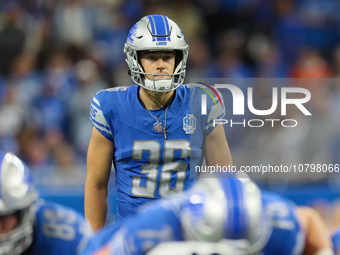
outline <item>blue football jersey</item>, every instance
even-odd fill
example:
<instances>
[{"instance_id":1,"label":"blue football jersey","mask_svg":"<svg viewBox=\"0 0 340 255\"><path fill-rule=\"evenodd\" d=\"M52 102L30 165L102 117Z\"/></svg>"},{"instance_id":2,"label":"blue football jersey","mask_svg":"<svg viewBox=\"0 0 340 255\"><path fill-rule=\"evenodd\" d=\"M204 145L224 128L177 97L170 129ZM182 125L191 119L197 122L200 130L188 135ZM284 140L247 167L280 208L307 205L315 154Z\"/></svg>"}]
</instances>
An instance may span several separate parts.
<instances>
[{"instance_id":1,"label":"blue football jersey","mask_svg":"<svg viewBox=\"0 0 340 255\"><path fill-rule=\"evenodd\" d=\"M272 231L269 239L266 245L263 250L263 254L268 255L295 255L302 254L304 249L305 239L305 234L301 228L295 211L297 207L292 202L280 196L273 193L267 192L262 192L262 200L265 212L269 217L272 227Z\"/></svg>"},{"instance_id":2,"label":"blue football jersey","mask_svg":"<svg viewBox=\"0 0 340 255\"><path fill-rule=\"evenodd\" d=\"M127 255L138 254L144 254L149 250L162 242L177 241L182 241L183 239L181 228L181 225L178 214L181 203L185 203L185 199L175 198L176 199L158 201L155 203L151 203L144 207L142 212L136 217L132 217L123 223L113 224L106 227L102 230L90 240L85 250L82 255L95 254L102 249L106 249L109 248L109 254L123 254Z\"/></svg>"},{"instance_id":3,"label":"blue football jersey","mask_svg":"<svg viewBox=\"0 0 340 255\"><path fill-rule=\"evenodd\" d=\"M339 228L337 229L336 229L332 235L332 240L334 253L337 255L339 255L340 253L340 228Z\"/></svg>"},{"instance_id":4,"label":"blue football jersey","mask_svg":"<svg viewBox=\"0 0 340 255\"><path fill-rule=\"evenodd\" d=\"M202 161L202 150L204 138L210 134L214 128L214 119L221 119L225 113L223 101L220 94L203 85L181 85L176 89L174 98L169 108L165 107L148 112L141 104L138 98L140 86L134 85L129 87L117 87L100 91L94 97L91 106L90 118L94 127L109 140L113 142L115 147L114 156L114 163L117 188L118 192L117 203L117 222L135 213L139 206L155 198L169 197L190 188L198 175L193 170L194 166L200 165ZM205 103L201 106L201 95L205 95ZM162 128L166 129L167 140L162 132ZM158 117L159 126L155 117ZM201 114L204 109L205 114Z\"/></svg>"},{"instance_id":5,"label":"blue football jersey","mask_svg":"<svg viewBox=\"0 0 340 255\"><path fill-rule=\"evenodd\" d=\"M74 210L54 203L42 200L37 201L36 221L35 224L33 242L27 253L33 255L39 255L43 254L48 255L73 255L78 254L83 250L92 234L92 231L89 225L83 216Z\"/></svg>"},{"instance_id":6,"label":"blue football jersey","mask_svg":"<svg viewBox=\"0 0 340 255\"><path fill-rule=\"evenodd\" d=\"M131 255L140 255L145 254L150 250L159 244L164 242L181 241L185 240L181 229L180 212L182 206L189 201L187 196L170 200L163 200L148 205L145 210L136 217L131 218L122 224L114 224L108 226L91 239L83 254L105 254L116 255L120 254ZM262 197L264 209L271 229L268 237L264 240L267 241L262 250L257 254L268 255L287 255L302 254L304 248L305 238L302 232L295 213L295 205L289 201L275 194L269 193L264 193Z\"/></svg>"}]
</instances>

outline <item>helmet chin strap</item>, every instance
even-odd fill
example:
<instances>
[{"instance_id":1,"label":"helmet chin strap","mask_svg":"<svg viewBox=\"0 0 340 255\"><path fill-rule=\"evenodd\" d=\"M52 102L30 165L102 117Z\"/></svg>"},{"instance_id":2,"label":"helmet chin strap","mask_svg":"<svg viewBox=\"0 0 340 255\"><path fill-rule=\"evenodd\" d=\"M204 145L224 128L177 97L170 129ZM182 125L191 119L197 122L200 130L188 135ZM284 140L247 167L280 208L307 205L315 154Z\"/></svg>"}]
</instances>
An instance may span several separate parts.
<instances>
[{"instance_id":1,"label":"helmet chin strap","mask_svg":"<svg viewBox=\"0 0 340 255\"><path fill-rule=\"evenodd\" d=\"M153 91L158 92L167 92L171 91L171 89L173 82L173 77L172 77L168 79L157 79L151 80L145 77L144 82L146 88Z\"/></svg>"}]
</instances>

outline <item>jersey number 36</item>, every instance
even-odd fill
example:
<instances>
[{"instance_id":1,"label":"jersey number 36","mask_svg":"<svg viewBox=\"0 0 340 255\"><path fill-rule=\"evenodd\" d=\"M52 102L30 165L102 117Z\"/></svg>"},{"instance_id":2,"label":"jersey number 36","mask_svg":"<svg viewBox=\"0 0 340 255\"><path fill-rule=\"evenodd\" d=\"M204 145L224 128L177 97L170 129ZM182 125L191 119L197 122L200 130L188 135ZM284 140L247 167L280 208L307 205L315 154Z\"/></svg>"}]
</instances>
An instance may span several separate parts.
<instances>
[{"instance_id":1,"label":"jersey number 36","mask_svg":"<svg viewBox=\"0 0 340 255\"><path fill-rule=\"evenodd\" d=\"M175 151L181 151L180 159L184 159L190 157L190 142L183 139L177 140L165 140L164 145L164 154L161 161L161 146L159 142L154 140L134 141L132 155L132 160L142 160L144 150L149 152L149 164L142 164L141 169L141 173L146 175L146 184L142 187L142 177L137 176L133 177L131 194L141 197L154 198L157 184L158 173L158 169L161 163L161 174L159 186L159 196L166 197L172 196L179 192L182 192L184 188L184 181L186 177L187 163L184 161L175 161ZM172 173L176 174L176 183L172 189L170 185L171 181Z\"/></svg>"}]
</instances>

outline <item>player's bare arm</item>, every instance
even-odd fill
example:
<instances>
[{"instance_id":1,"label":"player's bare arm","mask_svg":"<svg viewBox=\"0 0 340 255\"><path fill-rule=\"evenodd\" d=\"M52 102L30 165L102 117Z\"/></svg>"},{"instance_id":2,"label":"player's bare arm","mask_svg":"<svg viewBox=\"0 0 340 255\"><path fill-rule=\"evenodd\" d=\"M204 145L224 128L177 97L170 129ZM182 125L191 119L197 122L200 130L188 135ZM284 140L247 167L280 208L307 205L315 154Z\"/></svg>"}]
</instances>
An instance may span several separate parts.
<instances>
[{"instance_id":1,"label":"player's bare arm","mask_svg":"<svg viewBox=\"0 0 340 255\"><path fill-rule=\"evenodd\" d=\"M301 226L305 233L306 237L306 243L304 253L304 255L333 255L332 249L332 245L331 240L324 223L320 216L313 208L307 207L297 207L297 213Z\"/></svg>"},{"instance_id":2,"label":"player's bare arm","mask_svg":"<svg viewBox=\"0 0 340 255\"><path fill-rule=\"evenodd\" d=\"M214 166L218 165L221 166L227 166L232 165L232 159L230 151L225 134L224 128L222 124L218 124L214 129L205 139L204 142L204 152L207 163L207 165Z\"/></svg>"},{"instance_id":3,"label":"player's bare arm","mask_svg":"<svg viewBox=\"0 0 340 255\"><path fill-rule=\"evenodd\" d=\"M85 186L85 216L89 221L94 231L96 231L103 227L105 223L107 214L107 210L108 182L111 169L112 160L114 148L114 144L108 140L95 128L93 128L92 135L88 150L87 159L87 174Z\"/></svg>"}]
</instances>

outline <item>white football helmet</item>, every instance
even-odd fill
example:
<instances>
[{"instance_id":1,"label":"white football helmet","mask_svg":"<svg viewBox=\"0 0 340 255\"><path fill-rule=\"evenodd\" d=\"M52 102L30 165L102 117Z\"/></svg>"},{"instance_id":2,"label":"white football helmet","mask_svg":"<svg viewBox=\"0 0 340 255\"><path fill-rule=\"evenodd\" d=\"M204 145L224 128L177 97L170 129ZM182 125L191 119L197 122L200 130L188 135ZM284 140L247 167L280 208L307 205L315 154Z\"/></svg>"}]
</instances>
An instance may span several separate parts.
<instances>
[{"instance_id":1,"label":"white football helmet","mask_svg":"<svg viewBox=\"0 0 340 255\"><path fill-rule=\"evenodd\" d=\"M9 232L0 234L0 254L20 254L30 246L33 240L33 227L35 216L35 202L37 198L37 194L32 183L32 178L29 170L23 162L13 154L9 153L4 154L0 153L0 217L14 213L17 213L19 222L15 228Z\"/></svg>"},{"instance_id":2,"label":"white football helmet","mask_svg":"<svg viewBox=\"0 0 340 255\"><path fill-rule=\"evenodd\" d=\"M132 27L129 33L125 44L124 51L127 57L126 59L129 69L129 73L134 82L146 89L157 92L168 92L174 90L184 82L189 47L179 26L173 21L167 17L162 15L150 15L144 17ZM175 64L174 73L167 78L157 79L157 74L145 73L139 61L139 51L175 51ZM152 81L144 75L149 75L153 77Z\"/></svg>"},{"instance_id":3,"label":"white football helmet","mask_svg":"<svg viewBox=\"0 0 340 255\"><path fill-rule=\"evenodd\" d=\"M188 204L184 206L181 216L182 226L186 240L214 243L218 243L218 248L223 250L234 251L229 254L255 254L261 250L268 241L271 231L271 227L270 222L263 211L261 195L259 188L248 178L240 178L201 178L193 188L190 195Z\"/></svg>"}]
</instances>

